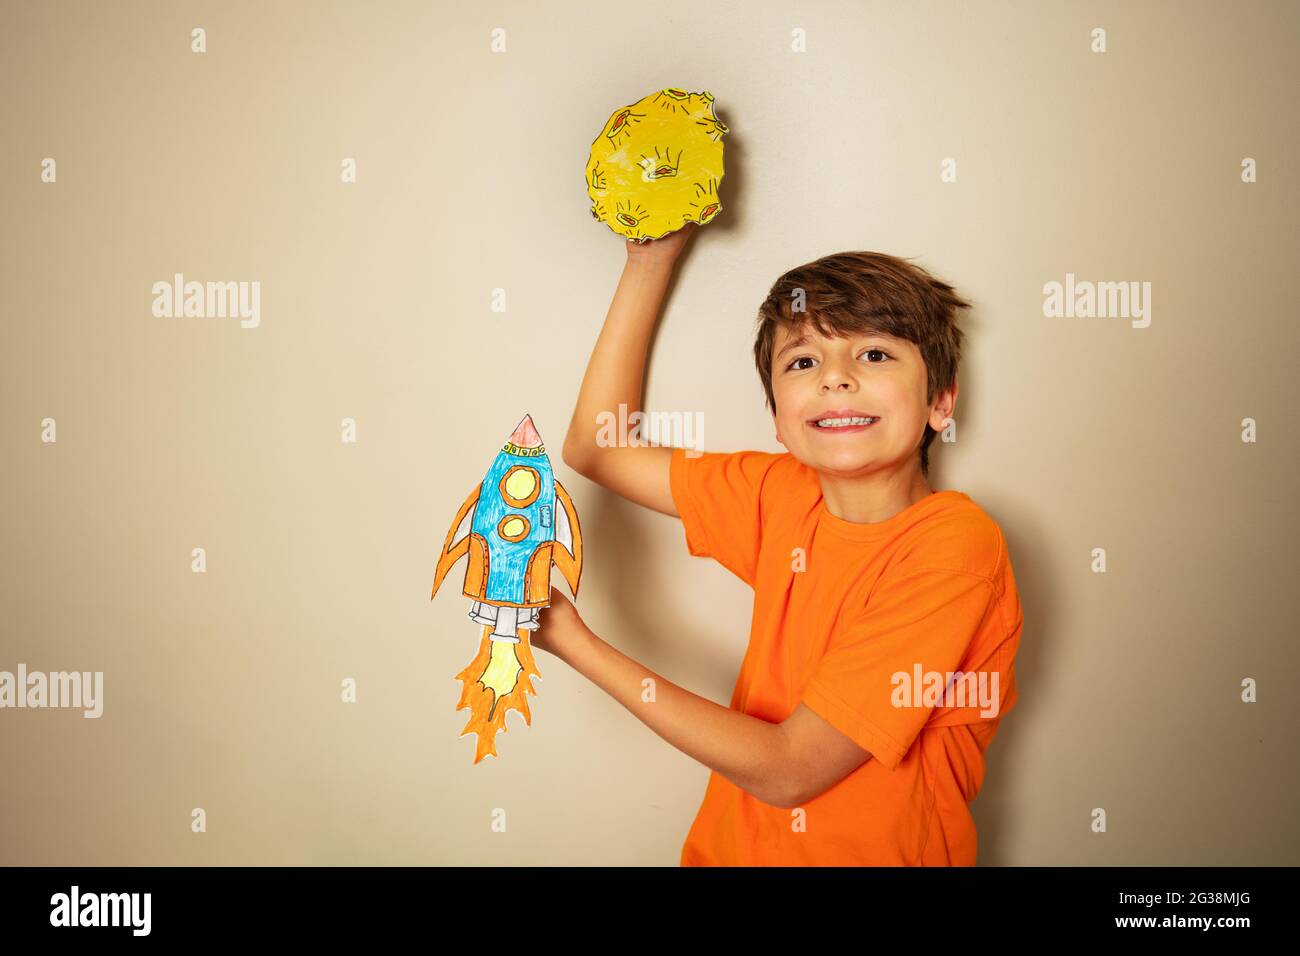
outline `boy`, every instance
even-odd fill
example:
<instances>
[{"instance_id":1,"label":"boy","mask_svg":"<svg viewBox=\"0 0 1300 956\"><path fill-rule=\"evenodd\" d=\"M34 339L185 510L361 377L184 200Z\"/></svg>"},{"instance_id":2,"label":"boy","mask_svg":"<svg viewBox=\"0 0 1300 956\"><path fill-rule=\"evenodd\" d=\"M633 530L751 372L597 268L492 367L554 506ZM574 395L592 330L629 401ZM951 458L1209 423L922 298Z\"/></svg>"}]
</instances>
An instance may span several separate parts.
<instances>
[{"instance_id":1,"label":"boy","mask_svg":"<svg viewBox=\"0 0 1300 956\"><path fill-rule=\"evenodd\" d=\"M968 806L982 783L985 751L1002 716L1017 700L1012 667L1023 621L1001 529L960 491L932 492L927 483L929 444L954 411L961 340L954 313L969 306L948 286L909 262L872 252L829 256L783 275L762 306L754 356L784 453L686 454L683 449L643 446L599 447L596 417L623 404L638 410L649 339L677 257L696 227L689 226L663 238L627 247L628 260L582 384L562 458L576 471L635 502L682 520L690 554L713 557L755 589L750 641L729 709L699 697L649 671L593 634L557 589L533 639L607 691L664 739L712 769L706 793L681 853L681 865L975 865L977 836ZM654 699L643 700L644 679L654 680Z\"/></svg>"}]
</instances>

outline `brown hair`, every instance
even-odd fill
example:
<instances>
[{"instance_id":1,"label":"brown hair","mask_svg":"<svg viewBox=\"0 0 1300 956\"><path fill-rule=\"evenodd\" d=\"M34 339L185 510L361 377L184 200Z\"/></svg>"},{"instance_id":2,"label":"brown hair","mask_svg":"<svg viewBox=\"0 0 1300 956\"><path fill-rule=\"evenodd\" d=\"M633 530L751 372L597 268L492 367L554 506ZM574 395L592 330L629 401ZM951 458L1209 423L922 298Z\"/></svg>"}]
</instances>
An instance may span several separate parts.
<instances>
[{"instance_id":1,"label":"brown hair","mask_svg":"<svg viewBox=\"0 0 1300 956\"><path fill-rule=\"evenodd\" d=\"M916 343L927 370L927 403L955 383L964 333L957 327L957 310L971 307L953 288L907 260L882 253L855 251L829 255L788 271L775 282L758 311L758 329L754 349L755 362L765 390L768 407L776 414L771 371L777 327L786 326L792 334L808 323L827 338L879 332ZM920 452L922 472L928 476L928 451L936 432L927 422ZM795 299L801 289L804 295L798 315L793 311Z\"/></svg>"}]
</instances>

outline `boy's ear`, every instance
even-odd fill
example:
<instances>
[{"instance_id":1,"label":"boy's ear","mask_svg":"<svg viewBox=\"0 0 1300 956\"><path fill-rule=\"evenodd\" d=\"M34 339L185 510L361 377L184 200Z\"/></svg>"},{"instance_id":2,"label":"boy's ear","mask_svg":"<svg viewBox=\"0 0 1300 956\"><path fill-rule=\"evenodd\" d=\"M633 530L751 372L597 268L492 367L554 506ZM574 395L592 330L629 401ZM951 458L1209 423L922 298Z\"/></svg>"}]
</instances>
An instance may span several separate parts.
<instances>
[{"instance_id":1,"label":"boy's ear","mask_svg":"<svg viewBox=\"0 0 1300 956\"><path fill-rule=\"evenodd\" d=\"M952 386L940 393L937 397L932 415L931 427L938 431L942 431L944 421L953 416L958 392L958 383L955 376ZM939 419L939 425L934 423L933 418Z\"/></svg>"},{"instance_id":2,"label":"boy's ear","mask_svg":"<svg viewBox=\"0 0 1300 956\"><path fill-rule=\"evenodd\" d=\"M775 435L776 439L783 447L787 447L781 436L779 422L778 424L774 411L772 414L773 423L775 430Z\"/></svg>"}]
</instances>

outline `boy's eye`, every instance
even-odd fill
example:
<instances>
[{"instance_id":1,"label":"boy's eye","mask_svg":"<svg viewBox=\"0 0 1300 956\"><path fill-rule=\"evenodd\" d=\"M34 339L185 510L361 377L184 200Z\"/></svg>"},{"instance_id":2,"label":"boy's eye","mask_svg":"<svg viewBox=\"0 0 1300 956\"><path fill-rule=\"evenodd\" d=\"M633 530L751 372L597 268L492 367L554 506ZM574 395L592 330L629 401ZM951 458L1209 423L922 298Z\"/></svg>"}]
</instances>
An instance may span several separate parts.
<instances>
[{"instance_id":1,"label":"boy's eye","mask_svg":"<svg viewBox=\"0 0 1300 956\"><path fill-rule=\"evenodd\" d=\"M812 363L816 360L809 356L801 356L791 361L786 370L802 370L811 367L811 365L805 365L801 366L797 363L804 362ZM890 356L885 351L878 348L870 348L862 353L862 357L877 355L887 359ZM881 362L868 359L868 364L881 364Z\"/></svg>"}]
</instances>

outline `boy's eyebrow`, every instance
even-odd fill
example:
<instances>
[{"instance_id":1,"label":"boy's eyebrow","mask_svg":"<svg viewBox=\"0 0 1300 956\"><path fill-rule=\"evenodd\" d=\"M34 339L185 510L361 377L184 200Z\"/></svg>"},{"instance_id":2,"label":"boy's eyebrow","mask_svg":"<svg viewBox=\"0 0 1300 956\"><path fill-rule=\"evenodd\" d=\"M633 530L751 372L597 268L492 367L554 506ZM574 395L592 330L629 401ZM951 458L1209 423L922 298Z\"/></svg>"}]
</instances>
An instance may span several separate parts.
<instances>
[{"instance_id":1,"label":"boy's eyebrow","mask_svg":"<svg viewBox=\"0 0 1300 956\"><path fill-rule=\"evenodd\" d=\"M776 358L779 359L784 353L807 343L810 339L806 333L800 333L797 337L788 342L777 354Z\"/></svg>"}]
</instances>

